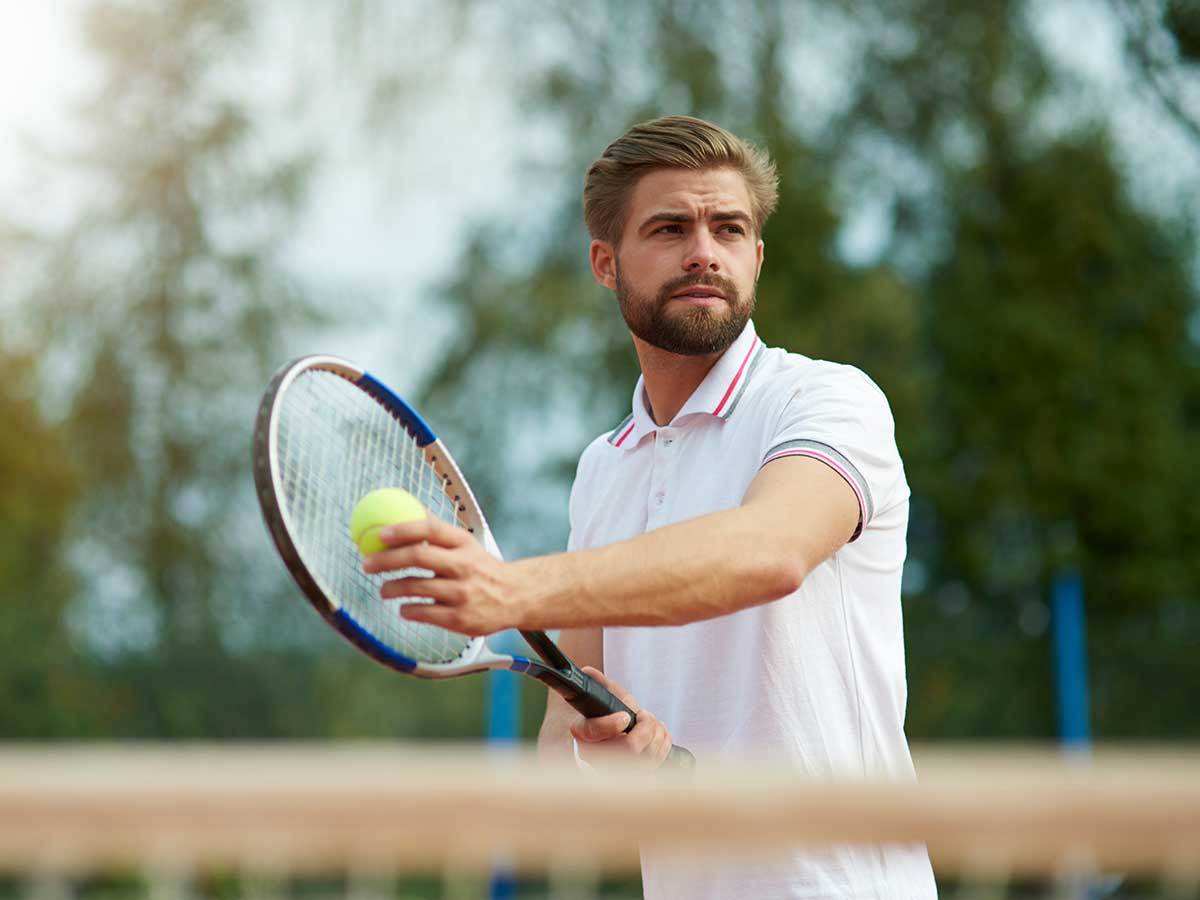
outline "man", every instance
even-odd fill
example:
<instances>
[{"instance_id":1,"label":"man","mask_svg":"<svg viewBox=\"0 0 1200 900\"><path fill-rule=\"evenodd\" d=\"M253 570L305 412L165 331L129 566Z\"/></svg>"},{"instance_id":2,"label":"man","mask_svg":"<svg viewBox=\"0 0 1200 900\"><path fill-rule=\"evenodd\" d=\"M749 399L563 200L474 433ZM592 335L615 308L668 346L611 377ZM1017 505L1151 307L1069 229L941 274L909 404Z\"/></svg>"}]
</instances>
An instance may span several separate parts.
<instances>
[{"instance_id":1,"label":"man","mask_svg":"<svg viewBox=\"0 0 1200 900\"><path fill-rule=\"evenodd\" d=\"M436 573L418 588L436 604L403 606L404 616L476 635L510 627L562 628L562 648L636 709L637 725L627 733L624 713L587 721L552 693L538 741L544 752L574 749L583 762L599 765L616 752L660 763L674 740L702 758L716 752L773 753L814 775L912 778L912 765L902 728L906 695L899 590L910 498L885 397L861 371L763 346L750 319L764 258L763 227L777 200L777 174L765 154L715 125L689 117L667 117L638 125L608 147L589 170L583 195L593 274L614 292L642 366L628 418L585 449L572 492L570 552L509 563L494 561L462 530L434 521L395 526L381 537L396 548L367 560L369 572L419 566ZM920 848L884 847L799 854L769 866L700 865L643 858L646 898L926 898L936 895L927 858ZM415 582L404 578L385 585L384 596L413 594Z\"/></svg>"}]
</instances>

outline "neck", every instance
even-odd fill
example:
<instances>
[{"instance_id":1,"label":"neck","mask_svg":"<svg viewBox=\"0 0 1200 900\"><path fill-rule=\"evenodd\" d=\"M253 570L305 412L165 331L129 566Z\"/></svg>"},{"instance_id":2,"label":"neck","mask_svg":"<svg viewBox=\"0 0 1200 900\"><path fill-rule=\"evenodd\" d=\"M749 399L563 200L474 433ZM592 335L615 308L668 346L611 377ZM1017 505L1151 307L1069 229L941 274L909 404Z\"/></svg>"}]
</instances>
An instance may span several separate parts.
<instances>
[{"instance_id":1,"label":"neck","mask_svg":"<svg viewBox=\"0 0 1200 900\"><path fill-rule=\"evenodd\" d=\"M647 343L635 336L633 338L643 377L646 396L651 415L656 425L664 426L670 423L725 351L699 356L688 356L670 353Z\"/></svg>"}]
</instances>

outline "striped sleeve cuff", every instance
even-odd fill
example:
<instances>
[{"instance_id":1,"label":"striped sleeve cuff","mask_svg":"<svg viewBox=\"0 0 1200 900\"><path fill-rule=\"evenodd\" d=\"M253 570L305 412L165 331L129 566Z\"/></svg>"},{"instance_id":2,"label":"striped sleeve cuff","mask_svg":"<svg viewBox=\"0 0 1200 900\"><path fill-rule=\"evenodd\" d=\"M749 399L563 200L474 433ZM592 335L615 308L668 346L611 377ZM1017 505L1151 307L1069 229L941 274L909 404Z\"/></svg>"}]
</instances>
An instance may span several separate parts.
<instances>
[{"instance_id":1,"label":"striped sleeve cuff","mask_svg":"<svg viewBox=\"0 0 1200 900\"><path fill-rule=\"evenodd\" d=\"M862 474L845 456L829 445L817 441L800 439L786 441L775 446L766 453L762 465L786 456L805 456L820 460L836 471L849 485L857 497L860 509L859 524L850 540L857 539L865 526L871 520L874 510L873 500L868 484Z\"/></svg>"}]
</instances>

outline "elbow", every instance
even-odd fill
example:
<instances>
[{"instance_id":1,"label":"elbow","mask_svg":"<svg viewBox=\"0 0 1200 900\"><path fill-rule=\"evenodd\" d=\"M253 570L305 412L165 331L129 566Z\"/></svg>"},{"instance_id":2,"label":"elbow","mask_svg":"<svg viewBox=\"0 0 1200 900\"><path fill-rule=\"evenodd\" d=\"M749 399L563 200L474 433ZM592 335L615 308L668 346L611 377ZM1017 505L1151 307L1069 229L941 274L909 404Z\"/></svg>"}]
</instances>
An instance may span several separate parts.
<instances>
[{"instance_id":1,"label":"elbow","mask_svg":"<svg viewBox=\"0 0 1200 900\"><path fill-rule=\"evenodd\" d=\"M812 568L807 561L794 555L790 555L781 559L774 568L772 575L772 589L773 599L778 599L789 595L799 590Z\"/></svg>"}]
</instances>

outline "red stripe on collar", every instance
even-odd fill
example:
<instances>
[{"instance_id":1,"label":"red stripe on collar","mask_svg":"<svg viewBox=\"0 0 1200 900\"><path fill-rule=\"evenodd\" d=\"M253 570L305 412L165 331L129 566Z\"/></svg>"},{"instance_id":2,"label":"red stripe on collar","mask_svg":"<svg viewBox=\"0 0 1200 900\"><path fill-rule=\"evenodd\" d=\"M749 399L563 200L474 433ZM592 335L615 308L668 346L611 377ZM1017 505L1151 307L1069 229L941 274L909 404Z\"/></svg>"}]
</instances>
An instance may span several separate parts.
<instances>
[{"instance_id":1,"label":"red stripe on collar","mask_svg":"<svg viewBox=\"0 0 1200 900\"><path fill-rule=\"evenodd\" d=\"M760 340L756 337L735 375L716 408L713 410L712 415L719 415L729 399L740 380L754 352L757 348Z\"/></svg>"},{"instance_id":2,"label":"red stripe on collar","mask_svg":"<svg viewBox=\"0 0 1200 900\"><path fill-rule=\"evenodd\" d=\"M637 422L631 422L629 426L623 434L614 442L614 446L619 447L634 429Z\"/></svg>"}]
</instances>

